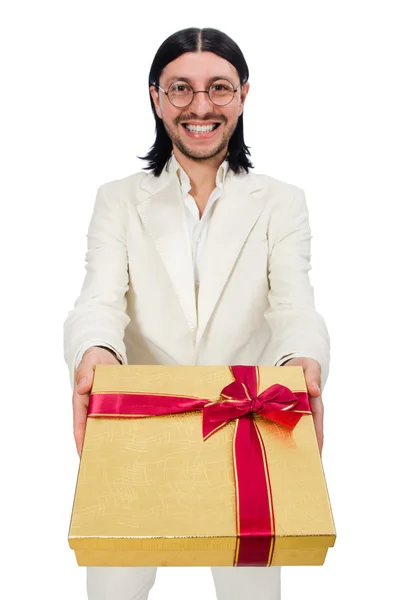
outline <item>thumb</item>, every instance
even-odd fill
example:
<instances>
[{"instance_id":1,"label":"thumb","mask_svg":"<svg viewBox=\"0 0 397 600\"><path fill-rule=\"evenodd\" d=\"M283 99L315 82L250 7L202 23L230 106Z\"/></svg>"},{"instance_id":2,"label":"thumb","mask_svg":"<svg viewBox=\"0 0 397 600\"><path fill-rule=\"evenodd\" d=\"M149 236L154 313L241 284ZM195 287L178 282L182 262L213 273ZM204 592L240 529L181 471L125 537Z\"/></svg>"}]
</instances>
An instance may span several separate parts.
<instances>
[{"instance_id":1,"label":"thumb","mask_svg":"<svg viewBox=\"0 0 397 600\"><path fill-rule=\"evenodd\" d=\"M309 394L316 397L321 395L321 372L320 368L315 365L309 364L305 370L305 378Z\"/></svg>"},{"instance_id":2,"label":"thumb","mask_svg":"<svg viewBox=\"0 0 397 600\"><path fill-rule=\"evenodd\" d=\"M320 388L318 379L316 377L310 378L310 377L307 379L308 383L308 391L311 396L315 396L316 397L321 395L321 388Z\"/></svg>"},{"instance_id":3,"label":"thumb","mask_svg":"<svg viewBox=\"0 0 397 600\"><path fill-rule=\"evenodd\" d=\"M81 394L87 393L87 391L91 388L93 377L94 368L90 365L82 365L77 374L76 375L76 384L78 393Z\"/></svg>"},{"instance_id":4,"label":"thumb","mask_svg":"<svg viewBox=\"0 0 397 600\"><path fill-rule=\"evenodd\" d=\"M309 391L312 395L317 396L321 394L321 389L319 385L319 382L317 377L311 377L313 378L308 377L309 389L310 387Z\"/></svg>"}]
</instances>

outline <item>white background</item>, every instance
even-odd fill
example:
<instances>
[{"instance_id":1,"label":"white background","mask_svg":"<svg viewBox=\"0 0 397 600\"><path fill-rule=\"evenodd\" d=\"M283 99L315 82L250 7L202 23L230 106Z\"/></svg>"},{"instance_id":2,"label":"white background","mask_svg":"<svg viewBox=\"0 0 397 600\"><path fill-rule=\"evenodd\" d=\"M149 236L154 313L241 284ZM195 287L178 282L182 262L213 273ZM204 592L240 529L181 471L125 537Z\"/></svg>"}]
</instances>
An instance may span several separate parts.
<instances>
[{"instance_id":1,"label":"white background","mask_svg":"<svg viewBox=\"0 0 397 600\"><path fill-rule=\"evenodd\" d=\"M150 65L157 48L168 35L188 26L211 26L223 30L240 45L250 68L251 89L245 106L245 136L256 170L302 187L306 192L313 238L311 280L315 290L316 308L325 317L331 337L331 368L323 399L326 407L324 465L338 536L323 567L283 568L283 600L396 598L394 563L396 548L395 439L396 420L395 361L396 333L394 282L396 271L396 55L396 22L392 14L393 2L316 1L206 2L163 2L23 1L3 2L0 17L1 71L1 228L2 520L2 595L8 599L79 600L86 598L84 568L79 568L66 541L78 467L72 431L71 391L62 346L62 324L78 295L83 280L87 230L98 185L140 171L145 163L136 157L145 154L154 141L154 121L150 109L147 82ZM160 568L150 599L212 600L216 599L209 568Z\"/></svg>"}]
</instances>

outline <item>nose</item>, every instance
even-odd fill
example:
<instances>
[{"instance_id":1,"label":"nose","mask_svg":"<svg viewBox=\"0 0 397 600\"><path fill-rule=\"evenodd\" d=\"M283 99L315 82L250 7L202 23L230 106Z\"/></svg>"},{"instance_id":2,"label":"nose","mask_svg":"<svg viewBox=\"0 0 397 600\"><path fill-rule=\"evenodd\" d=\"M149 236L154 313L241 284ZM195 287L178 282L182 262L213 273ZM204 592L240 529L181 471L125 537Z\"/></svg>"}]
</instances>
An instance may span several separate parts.
<instances>
[{"instance_id":1,"label":"nose","mask_svg":"<svg viewBox=\"0 0 397 600\"><path fill-rule=\"evenodd\" d=\"M197 114L205 114L213 110L214 106L209 98L208 93L200 91L196 93L195 92L193 100L189 108Z\"/></svg>"}]
</instances>

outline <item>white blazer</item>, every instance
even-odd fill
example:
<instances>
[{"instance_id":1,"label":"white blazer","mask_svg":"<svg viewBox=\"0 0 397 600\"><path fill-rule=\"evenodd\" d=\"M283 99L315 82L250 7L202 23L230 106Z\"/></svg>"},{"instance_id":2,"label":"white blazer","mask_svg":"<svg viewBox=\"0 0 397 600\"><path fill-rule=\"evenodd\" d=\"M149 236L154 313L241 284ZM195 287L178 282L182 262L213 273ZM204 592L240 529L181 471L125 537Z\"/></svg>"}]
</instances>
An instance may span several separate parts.
<instances>
[{"instance_id":1,"label":"white blazer","mask_svg":"<svg viewBox=\"0 0 397 600\"><path fill-rule=\"evenodd\" d=\"M305 195L302 189L269 176L251 172L237 175L229 168L224 184L223 194L214 207L203 256L201 281L197 302L190 240L178 176L165 168L159 177L142 171L99 187L87 236L86 273L80 294L64 323L64 354L73 388L76 357L80 349L90 341L93 345L106 343L115 348L126 364L235 365L274 365L283 356L296 352L314 357L321 364L323 389L329 373L330 341L324 318L315 310L313 289L309 279L311 252L311 234Z\"/></svg>"}]
</instances>

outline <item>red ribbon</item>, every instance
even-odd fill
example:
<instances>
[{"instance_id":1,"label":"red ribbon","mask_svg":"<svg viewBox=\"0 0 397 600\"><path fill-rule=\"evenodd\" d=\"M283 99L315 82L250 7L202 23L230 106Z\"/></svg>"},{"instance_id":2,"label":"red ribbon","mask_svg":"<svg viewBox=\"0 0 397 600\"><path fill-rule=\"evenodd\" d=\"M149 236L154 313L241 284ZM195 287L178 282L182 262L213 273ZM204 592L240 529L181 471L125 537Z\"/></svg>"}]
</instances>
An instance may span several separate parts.
<instances>
[{"instance_id":1,"label":"red ribbon","mask_svg":"<svg viewBox=\"0 0 397 600\"><path fill-rule=\"evenodd\" d=\"M264 444L253 416L256 413L291 430L296 426L303 414L311 414L308 392L293 392L287 387L280 384L274 384L259 394L259 368L250 366L235 366L230 368L235 380L223 388L220 395L221 401L215 402L199 398L175 395L139 393L94 393L90 395L87 417L123 417L134 418L181 413L198 410L203 412L202 430L204 441L231 420L236 418L236 424L233 441L233 460L236 490L236 523L237 541L234 566L267 566L271 564L274 546L275 526L270 477Z\"/></svg>"}]
</instances>

